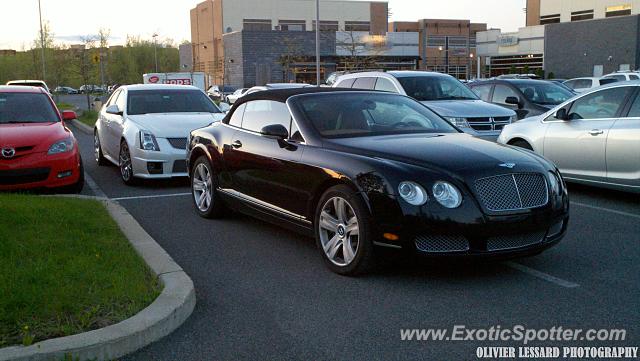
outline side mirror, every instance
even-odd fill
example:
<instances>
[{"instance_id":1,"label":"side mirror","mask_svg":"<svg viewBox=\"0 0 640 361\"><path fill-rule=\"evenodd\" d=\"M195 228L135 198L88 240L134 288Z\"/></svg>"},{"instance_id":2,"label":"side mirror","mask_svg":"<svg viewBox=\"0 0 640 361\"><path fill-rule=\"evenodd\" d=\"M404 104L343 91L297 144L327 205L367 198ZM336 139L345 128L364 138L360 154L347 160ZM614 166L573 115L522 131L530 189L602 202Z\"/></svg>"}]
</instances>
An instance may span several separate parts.
<instances>
[{"instance_id":1,"label":"side mirror","mask_svg":"<svg viewBox=\"0 0 640 361\"><path fill-rule=\"evenodd\" d=\"M62 113L62 117L64 121L70 121L78 118L75 112L73 111L67 110L63 110Z\"/></svg>"},{"instance_id":2,"label":"side mirror","mask_svg":"<svg viewBox=\"0 0 640 361\"><path fill-rule=\"evenodd\" d=\"M124 114L122 112L117 105L113 104L107 107L105 111L107 112L105 113L116 115L120 115Z\"/></svg>"},{"instance_id":3,"label":"side mirror","mask_svg":"<svg viewBox=\"0 0 640 361\"><path fill-rule=\"evenodd\" d=\"M288 131L283 125L279 124L271 124L273 125L269 125L262 128L260 133L264 136L272 137L283 140L288 138L289 134L288 135Z\"/></svg>"},{"instance_id":4,"label":"side mirror","mask_svg":"<svg viewBox=\"0 0 640 361\"><path fill-rule=\"evenodd\" d=\"M218 104L218 108L223 112L226 113L231 109L231 107L228 103L222 102Z\"/></svg>"},{"instance_id":5,"label":"side mirror","mask_svg":"<svg viewBox=\"0 0 640 361\"><path fill-rule=\"evenodd\" d=\"M517 105L519 109L522 109L524 104L521 101L518 97L512 96L508 96L505 101L506 104Z\"/></svg>"},{"instance_id":6,"label":"side mirror","mask_svg":"<svg viewBox=\"0 0 640 361\"><path fill-rule=\"evenodd\" d=\"M569 119L566 108L561 108L556 112L555 117L557 119L566 121L569 120Z\"/></svg>"}]
</instances>

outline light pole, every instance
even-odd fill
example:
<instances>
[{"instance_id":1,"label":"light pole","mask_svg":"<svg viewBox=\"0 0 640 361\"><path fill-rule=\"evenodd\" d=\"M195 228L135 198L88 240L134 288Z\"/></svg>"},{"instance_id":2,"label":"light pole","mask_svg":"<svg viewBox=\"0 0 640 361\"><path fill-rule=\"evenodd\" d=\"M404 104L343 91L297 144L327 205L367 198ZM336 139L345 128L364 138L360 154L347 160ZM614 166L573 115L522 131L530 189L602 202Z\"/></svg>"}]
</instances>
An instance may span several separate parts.
<instances>
[{"instance_id":1,"label":"light pole","mask_svg":"<svg viewBox=\"0 0 640 361\"><path fill-rule=\"evenodd\" d=\"M320 14L319 16L320 10L320 0L316 0L316 35L315 33L316 41L316 79L318 88L321 84L320 65Z\"/></svg>"},{"instance_id":2,"label":"light pole","mask_svg":"<svg viewBox=\"0 0 640 361\"><path fill-rule=\"evenodd\" d=\"M45 81L46 75L45 54L45 43L43 27L42 19L41 4L40 0L38 0L39 19L40 25L41 44L42 70L42 80Z\"/></svg>"},{"instance_id":3,"label":"light pole","mask_svg":"<svg viewBox=\"0 0 640 361\"><path fill-rule=\"evenodd\" d=\"M158 66L157 51L157 40L158 34L154 32L152 36L154 40L154 51L155 67L155 71L157 74L158 70Z\"/></svg>"}]
</instances>

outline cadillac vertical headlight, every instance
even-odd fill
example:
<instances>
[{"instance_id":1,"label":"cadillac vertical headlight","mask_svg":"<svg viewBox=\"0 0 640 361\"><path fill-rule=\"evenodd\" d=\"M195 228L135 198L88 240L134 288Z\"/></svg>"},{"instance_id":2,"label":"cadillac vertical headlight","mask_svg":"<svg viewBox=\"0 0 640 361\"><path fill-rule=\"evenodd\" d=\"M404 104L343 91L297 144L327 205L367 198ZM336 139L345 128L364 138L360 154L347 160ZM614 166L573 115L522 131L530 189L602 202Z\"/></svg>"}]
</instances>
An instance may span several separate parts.
<instances>
[{"instance_id":1,"label":"cadillac vertical headlight","mask_svg":"<svg viewBox=\"0 0 640 361\"><path fill-rule=\"evenodd\" d=\"M151 132L145 130L141 130L140 133L140 145L141 149L151 151L158 151L160 150L155 137Z\"/></svg>"},{"instance_id":2,"label":"cadillac vertical headlight","mask_svg":"<svg viewBox=\"0 0 640 361\"><path fill-rule=\"evenodd\" d=\"M72 138L71 139L70 137L65 139L57 141L51 145L49 149L47 154L50 155L68 152L72 150L74 145Z\"/></svg>"},{"instance_id":3,"label":"cadillac vertical headlight","mask_svg":"<svg viewBox=\"0 0 640 361\"><path fill-rule=\"evenodd\" d=\"M439 181L434 184L432 189L434 197L441 205L447 208L453 209L459 207L462 201L462 196L459 190L453 185L447 182Z\"/></svg>"},{"instance_id":4,"label":"cadillac vertical headlight","mask_svg":"<svg viewBox=\"0 0 640 361\"><path fill-rule=\"evenodd\" d=\"M399 184L398 189L400 196L408 203L412 205L419 206L425 204L428 198L426 191L418 183L406 181Z\"/></svg>"},{"instance_id":5,"label":"cadillac vertical headlight","mask_svg":"<svg viewBox=\"0 0 640 361\"><path fill-rule=\"evenodd\" d=\"M458 117L445 117L447 120L456 126L460 128L468 128L470 127L468 123L466 118Z\"/></svg>"}]
</instances>

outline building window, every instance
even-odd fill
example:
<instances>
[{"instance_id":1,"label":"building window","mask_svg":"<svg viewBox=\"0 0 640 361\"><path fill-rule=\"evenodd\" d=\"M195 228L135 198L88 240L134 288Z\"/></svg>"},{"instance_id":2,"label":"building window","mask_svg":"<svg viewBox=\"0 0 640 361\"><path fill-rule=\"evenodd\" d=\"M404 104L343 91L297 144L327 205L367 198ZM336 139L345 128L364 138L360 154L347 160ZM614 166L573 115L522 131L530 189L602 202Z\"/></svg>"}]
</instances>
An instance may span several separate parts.
<instances>
[{"instance_id":1,"label":"building window","mask_svg":"<svg viewBox=\"0 0 640 361\"><path fill-rule=\"evenodd\" d=\"M572 12L571 17L571 21L574 22L574 21L589 20L594 18L594 10L593 9L589 10L588 10Z\"/></svg>"},{"instance_id":2,"label":"building window","mask_svg":"<svg viewBox=\"0 0 640 361\"><path fill-rule=\"evenodd\" d=\"M465 37L449 37L449 48L462 48L466 49L468 46L468 42L469 38Z\"/></svg>"},{"instance_id":3,"label":"building window","mask_svg":"<svg viewBox=\"0 0 640 361\"><path fill-rule=\"evenodd\" d=\"M427 46L430 47L445 47L446 45L446 37L442 36L428 36L427 39Z\"/></svg>"},{"instance_id":4,"label":"building window","mask_svg":"<svg viewBox=\"0 0 640 361\"><path fill-rule=\"evenodd\" d=\"M319 30L322 31L331 31L329 32L339 31L339 26L338 21L324 21L320 20L320 26ZM312 27L315 32L316 26L316 22L314 19L312 22Z\"/></svg>"},{"instance_id":5,"label":"building window","mask_svg":"<svg viewBox=\"0 0 640 361\"><path fill-rule=\"evenodd\" d=\"M244 19L243 22L243 30L246 31L268 31L272 30L272 25L271 20L259 19Z\"/></svg>"},{"instance_id":6,"label":"building window","mask_svg":"<svg viewBox=\"0 0 640 361\"><path fill-rule=\"evenodd\" d=\"M346 21L345 24L345 31L357 31L370 32L370 22L366 21Z\"/></svg>"},{"instance_id":7,"label":"building window","mask_svg":"<svg viewBox=\"0 0 640 361\"><path fill-rule=\"evenodd\" d=\"M283 31L306 31L306 22L303 20L279 20L278 30Z\"/></svg>"},{"instance_id":8,"label":"building window","mask_svg":"<svg viewBox=\"0 0 640 361\"><path fill-rule=\"evenodd\" d=\"M560 14L552 14L554 15L550 15L540 16L540 23L541 25L555 23L560 23Z\"/></svg>"},{"instance_id":9,"label":"building window","mask_svg":"<svg viewBox=\"0 0 640 361\"><path fill-rule=\"evenodd\" d=\"M630 4L625 4L623 5L612 6L606 7L606 8L605 14L606 12L606 17L611 17L620 16L631 15L632 5Z\"/></svg>"}]
</instances>

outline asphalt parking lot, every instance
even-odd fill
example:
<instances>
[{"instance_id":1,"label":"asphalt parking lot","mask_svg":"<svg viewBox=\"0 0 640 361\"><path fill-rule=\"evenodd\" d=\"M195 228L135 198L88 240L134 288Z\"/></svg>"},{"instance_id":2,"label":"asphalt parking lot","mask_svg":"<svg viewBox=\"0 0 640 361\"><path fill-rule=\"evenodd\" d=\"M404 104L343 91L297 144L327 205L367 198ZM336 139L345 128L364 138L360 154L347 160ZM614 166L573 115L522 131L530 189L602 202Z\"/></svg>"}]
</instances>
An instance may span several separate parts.
<instances>
[{"instance_id":1,"label":"asphalt parking lot","mask_svg":"<svg viewBox=\"0 0 640 361\"><path fill-rule=\"evenodd\" d=\"M120 181L117 167L96 167L92 152L92 137L76 130L87 173L107 197L118 200L190 275L196 285L197 303L195 311L185 324L172 334L130 356L124 360L336 359L345 360L394 359L475 359L476 346L521 346L513 343L456 341L400 341L400 330L408 328L451 328L455 325L477 328L525 326L531 328L549 328L556 326L586 329L614 328L627 330L627 341L607 342L606 346L639 346L640 335L640 196L574 185L569 185L572 204L570 225L567 236L559 245L536 257L501 263L436 262L397 260L391 255L373 274L358 278L345 278L332 273L324 266L313 240L242 215L233 215L223 220L210 221L199 217L193 212L187 179L145 183L135 187L127 187ZM587 343L543 343L534 346L592 346Z\"/></svg>"}]
</instances>

